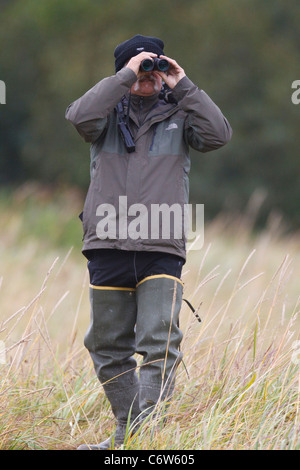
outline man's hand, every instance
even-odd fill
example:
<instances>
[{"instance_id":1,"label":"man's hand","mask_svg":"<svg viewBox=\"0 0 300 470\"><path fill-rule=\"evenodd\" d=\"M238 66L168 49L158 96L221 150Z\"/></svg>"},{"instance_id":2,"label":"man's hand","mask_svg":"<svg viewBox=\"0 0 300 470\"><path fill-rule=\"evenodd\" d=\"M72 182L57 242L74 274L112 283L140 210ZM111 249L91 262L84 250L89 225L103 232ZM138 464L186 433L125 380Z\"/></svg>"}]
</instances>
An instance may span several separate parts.
<instances>
[{"instance_id":1,"label":"man's hand","mask_svg":"<svg viewBox=\"0 0 300 470\"><path fill-rule=\"evenodd\" d=\"M137 76L140 69L141 62L146 59L151 59L157 57L157 54L149 52L145 52L145 51L131 58L126 65L126 67L131 68L129 69L133 70Z\"/></svg>"},{"instance_id":2,"label":"man's hand","mask_svg":"<svg viewBox=\"0 0 300 470\"><path fill-rule=\"evenodd\" d=\"M160 54L159 58L161 58L165 59L169 62L170 66L167 72L167 73L162 72L158 71L157 72L168 86L173 89L179 81L185 76L185 71L180 67L176 61L166 56Z\"/></svg>"},{"instance_id":3,"label":"man's hand","mask_svg":"<svg viewBox=\"0 0 300 470\"><path fill-rule=\"evenodd\" d=\"M174 88L179 81L185 76L185 71L180 67L176 61L164 55L160 55L159 58L165 59L169 62L170 66L166 73L156 70L153 72L160 75L160 76L164 81L170 88ZM125 66L132 70L138 75L140 68L141 62L146 59L152 59L158 56L157 54L145 51L131 58Z\"/></svg>"}]
</instances>

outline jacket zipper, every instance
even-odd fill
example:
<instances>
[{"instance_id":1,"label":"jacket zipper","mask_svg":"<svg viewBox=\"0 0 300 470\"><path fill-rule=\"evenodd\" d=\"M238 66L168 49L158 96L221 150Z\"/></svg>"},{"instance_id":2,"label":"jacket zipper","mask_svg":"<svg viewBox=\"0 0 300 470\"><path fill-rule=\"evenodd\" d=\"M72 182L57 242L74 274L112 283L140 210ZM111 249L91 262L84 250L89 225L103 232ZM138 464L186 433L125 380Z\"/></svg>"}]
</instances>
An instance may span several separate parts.
<instances>
[{"instance_id":1,"label":"jacket zipper","mask_svg":"<svg viewBox=\"0 0 300 470\"><path fill-rule=\"evenodd\" d=\"M143 123L141 119L142 115L143 105L144 101L143 97L140 97L139 106L139 117L138 115L139 126L142 126Z\"/></svg>"},{"instance_id":2,"label":"jacket zipper","mask_svg":"<svg viewBox=\"0 0 300 470\"><path fill-rule=\"evenodd\" d=\"M152 151L153 147L156 134L157 130L157 124L159 123L155 123L153 126L153 134L151 144L149 150Z\"/></svg>"}]
</instances>

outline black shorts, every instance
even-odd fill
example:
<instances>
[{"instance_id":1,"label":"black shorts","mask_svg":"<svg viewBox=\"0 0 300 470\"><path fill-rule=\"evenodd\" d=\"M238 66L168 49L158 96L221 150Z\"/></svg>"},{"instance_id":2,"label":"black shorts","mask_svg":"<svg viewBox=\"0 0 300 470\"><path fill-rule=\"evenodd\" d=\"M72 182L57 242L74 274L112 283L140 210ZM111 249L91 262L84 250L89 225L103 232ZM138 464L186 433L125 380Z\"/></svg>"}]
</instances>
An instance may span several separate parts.
<instances>
[{"instance_id":1,"label":"black shorts","mask_svg":"<svg viewBox=\"0 0 300 470\"><path fill-rule=\"evenodd\" d=\"M90 283L95 286L118 287L122 287L135 288L140 281L149 276L164 274L172 276L180 279L181 275L182 267L185 262L183 258L175 255L161 252L129 251L110 249L100 249L96 250L89 250L84 253L88 260L88 268L90 276Z\"/></svg>"}]
</instances>

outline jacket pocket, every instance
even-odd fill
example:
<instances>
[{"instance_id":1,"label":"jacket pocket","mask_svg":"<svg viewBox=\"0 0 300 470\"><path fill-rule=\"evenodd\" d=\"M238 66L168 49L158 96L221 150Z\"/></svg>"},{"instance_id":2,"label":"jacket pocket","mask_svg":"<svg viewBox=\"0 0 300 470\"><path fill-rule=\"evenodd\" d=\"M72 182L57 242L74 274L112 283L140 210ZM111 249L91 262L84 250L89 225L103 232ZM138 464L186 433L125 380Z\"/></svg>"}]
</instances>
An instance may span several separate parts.
<instances>
[{"instance_id":1,"label":"jacket pocket","mask_svg":"<svg viewBox=\"0 0 300 470\"><path fill-rule=\"evenodd\" d=\"M171 117L165 121L155 124L153 132L152 140L149 149L149 156L174 155L179 155L185 152L185 144L183 136L184 120L180 119Z\"/></svg>"}]
</instances>

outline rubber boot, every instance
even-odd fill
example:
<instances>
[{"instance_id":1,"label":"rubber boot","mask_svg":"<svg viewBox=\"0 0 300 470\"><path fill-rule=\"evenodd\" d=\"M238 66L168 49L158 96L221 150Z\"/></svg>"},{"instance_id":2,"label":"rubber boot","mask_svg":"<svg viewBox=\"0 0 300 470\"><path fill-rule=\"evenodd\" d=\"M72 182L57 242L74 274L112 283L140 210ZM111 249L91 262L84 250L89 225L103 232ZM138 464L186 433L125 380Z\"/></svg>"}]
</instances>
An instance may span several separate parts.
<instances>
[{"instance_id":1,"label":"rubber boot","mask_svg":"<svg viewBox=\"0 0 300 470\"><path fill-rule=\"evenodd\" d=\"M117 422L115 436L99 444L94 445L80 446L78 450L85 450L90 449L95 450L110 449L113 441L115 446L121 445L124 440L129 414L131 424L140 413L139 404L139 385L136 370L136 362L133 356L135 352L135 327L137 310L136 305L136 295L134 289L116 288L90 287L91 323L84 339L84 343L92 358L97 376L103 387Z\"/></svg>"},{"instance_id":2,"label":"rubber boot","mask_svg":"<svg viewBox=\"0 0 300 470\"><path fill-rule=\"evenodd\" d=\"M138 313L136 327L136 348L138 353L143 355L143 363L140 369L139 405L142 413L141 418L146 417L154 408L156 404L163 401L168 402L173 394L176 370L182 358L179 348L182 338L182 333L179 328L179 314L181 309L183 285L181 281L175 277L164 275L159 275L146 278L138 284L136 290Z\"/></svg>"}]
</instances>

